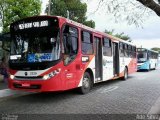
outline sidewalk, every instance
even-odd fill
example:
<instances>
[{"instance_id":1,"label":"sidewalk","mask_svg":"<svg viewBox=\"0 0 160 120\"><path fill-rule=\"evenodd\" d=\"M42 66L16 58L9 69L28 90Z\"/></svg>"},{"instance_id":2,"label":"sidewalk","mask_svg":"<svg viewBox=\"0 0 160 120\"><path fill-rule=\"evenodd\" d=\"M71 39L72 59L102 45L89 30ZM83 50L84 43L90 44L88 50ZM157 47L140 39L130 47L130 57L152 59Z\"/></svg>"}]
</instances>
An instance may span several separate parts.
<instances>
[{"instance_id":1,"label":"sidewalk","mask_svg":"<svg viewBox=\"0 0 160 120\"><path fill-rule=\"evenodd\" d=\"M0 82L0 90L7 89L8 89L8 87L7 83L3 82Z\"/></svg>"}]
</instances>

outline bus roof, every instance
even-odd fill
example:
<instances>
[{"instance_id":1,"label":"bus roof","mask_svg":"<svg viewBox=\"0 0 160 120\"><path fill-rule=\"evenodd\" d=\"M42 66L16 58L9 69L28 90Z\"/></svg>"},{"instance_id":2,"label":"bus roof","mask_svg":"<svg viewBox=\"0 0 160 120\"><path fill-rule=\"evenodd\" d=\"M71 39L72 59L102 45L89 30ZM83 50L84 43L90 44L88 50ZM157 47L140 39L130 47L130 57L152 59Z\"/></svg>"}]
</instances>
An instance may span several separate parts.
<instances>
[{"instance_id":1,"label":"bus roof","mask_svg":"<svg viewBox=\"0 0 160 120\"><path fill-rule=\"evenodd\" d=\"M49 17L48 18L54 17L52 18L58 18L58 19L70 24L71 24L80 28L86 29L86 30L94 33L97 34L104 36L109 38L113 41L121 42L135 46L136 46L136 45L130 42L124 40L116 37L103 32L98 31L92 28L82 24L69 19L59 16L54 16L43 15L39 16L34 16L25 18L17 21L11 24L13 24L23 20L34 18L43 17L47 17L45 18Z\"/></svg>"},{"instance_id":2,"label":"bus roof","mask_svg":"<svg viewBox=\"0 0 160 120\"><path fill-rule=\"evenodd\" d=\"M83 28L89 31L93 32L97 34L100 34L109 38L114 41L118 41L128 44L135 46L136 46L136 45L130 42L124 40L116 37L103 32L98 31L92 28L82 24L69 19L59 16L56 16L60 19L62 19L66 20L66 22L74 25L78 27Z\"/></svg>"},{"instance_id":3,"label":"bus roof","mask_svg":"<svg viewBox=\"0 0 160 120\"><path fill-rule=\"evenodd\" d=\"M142 48L136 48L139 49L143 49L156 53L160 53L158 51L150 50L152 49Z\"/></svg>"}]
</instances>

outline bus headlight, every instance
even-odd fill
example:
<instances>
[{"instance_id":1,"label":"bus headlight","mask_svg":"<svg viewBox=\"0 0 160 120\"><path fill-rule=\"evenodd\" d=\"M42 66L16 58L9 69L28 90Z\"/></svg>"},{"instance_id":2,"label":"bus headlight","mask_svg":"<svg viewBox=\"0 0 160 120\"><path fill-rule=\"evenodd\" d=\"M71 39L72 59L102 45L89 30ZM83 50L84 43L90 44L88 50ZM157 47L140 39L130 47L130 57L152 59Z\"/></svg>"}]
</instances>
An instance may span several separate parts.
<instances>
[{"instance_id":1,"label":"bus headlight","mask_svg":"<svg viewBox=\"0 0 160 120\"><path fill-rule=\"evenodd\" d=\"M15 76L14 75L10 75L10 79L14 79Z\"/></svg>"},{"instance_id":2,"label":"bus headlight","mask_svg":"<svg viewBox=\"0 0 160 120\"><path fill-rule=\"evenodd\" d=\"M56 69L58 70L55 70L52 72L43 76L43 79L46 80L51 78L60 73L61 69Z\"/></svg>"},{"instance_id":3,"label":"bus headlight","mask_svg":"<svg viewBox=\"0 0 160 120\"><path fill-rule=\"evenodd\" d=\"M49 79L49 76L48 75L44 75L43 78L45 80Z\"/></svg>"}]
</instances>

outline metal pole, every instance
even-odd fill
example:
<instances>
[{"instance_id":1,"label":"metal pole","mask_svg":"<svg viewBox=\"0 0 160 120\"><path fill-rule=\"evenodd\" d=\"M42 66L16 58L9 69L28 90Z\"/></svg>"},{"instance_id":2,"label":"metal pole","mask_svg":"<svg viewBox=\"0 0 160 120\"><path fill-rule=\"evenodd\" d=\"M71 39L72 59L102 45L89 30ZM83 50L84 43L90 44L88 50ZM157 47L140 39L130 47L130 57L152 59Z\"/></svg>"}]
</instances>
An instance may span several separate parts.
<instances>
[{"instance_id":1,"label":"metal pole","mask_svg":"<svg viewBox=\"0 0 160 120\"><path fill-rule=\"evenodd\" d=\"M69 20L69 14L70 14L68 9L67 12L67 17Z\"/></svg>"}]
</instances>

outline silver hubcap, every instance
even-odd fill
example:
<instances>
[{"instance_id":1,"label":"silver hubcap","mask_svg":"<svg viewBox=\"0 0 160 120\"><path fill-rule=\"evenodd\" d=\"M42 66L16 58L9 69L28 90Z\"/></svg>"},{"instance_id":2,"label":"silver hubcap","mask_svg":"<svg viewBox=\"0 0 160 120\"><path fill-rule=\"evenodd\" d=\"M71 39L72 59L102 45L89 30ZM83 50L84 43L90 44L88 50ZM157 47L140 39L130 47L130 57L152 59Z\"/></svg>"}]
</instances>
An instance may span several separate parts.
<instances>
[{"instance_id":1,"label":"silver hubcap","mask_svg":"<svg viewBox=\"0 0 160 120\"><path fill-rule=\"evenodd\" d=\"M126 69L124 74L126 75L124 75L126 79L127 77L127 71Z\"/></svg>"}]
</instances>

